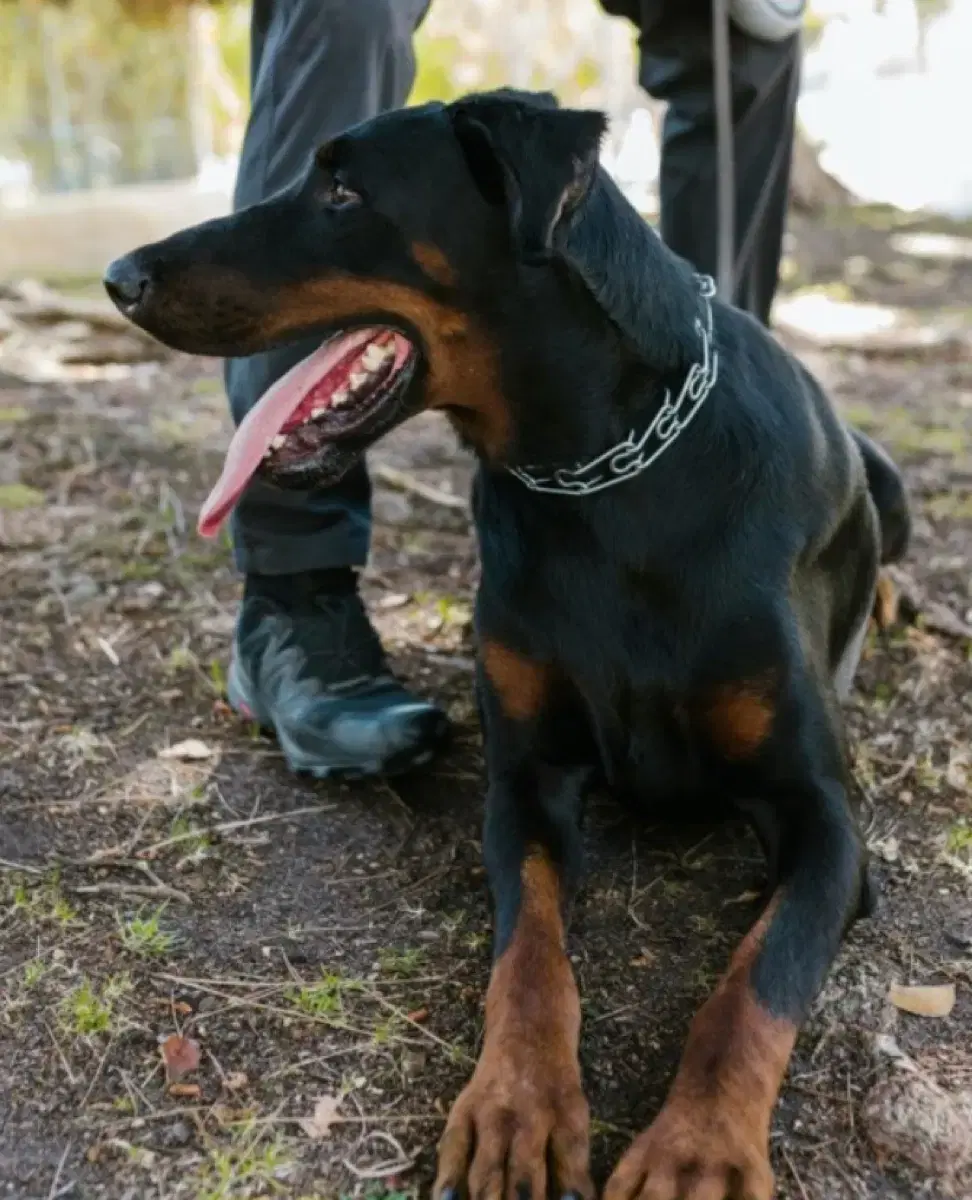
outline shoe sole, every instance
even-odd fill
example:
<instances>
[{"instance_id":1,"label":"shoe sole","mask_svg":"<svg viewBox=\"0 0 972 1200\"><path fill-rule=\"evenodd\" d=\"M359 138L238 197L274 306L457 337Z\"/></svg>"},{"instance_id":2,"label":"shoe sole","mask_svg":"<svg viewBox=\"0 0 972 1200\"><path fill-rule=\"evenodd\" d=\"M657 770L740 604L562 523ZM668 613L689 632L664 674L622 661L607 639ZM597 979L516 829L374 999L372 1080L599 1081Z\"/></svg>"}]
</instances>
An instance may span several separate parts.
<instances>
[{"instance_id":1,"label":"shoe sole","mask_svg":"<svg viewBox=\"0 0 972 1200\"><path fill-rule=\"evenodd\" d=\"M236 662L231 661L227 683L227 699L234 711L248 721L257 723L261 730L277 740L288 766L295 774L321 780L354 781L378 776L391 777L403 774L429 763L448 736L449 724L444 714L430 736L431 746L427 743L414 751L405 751L386 760L353 765L332 765L310 757L297 746L285 733L281 734L270 717L263 712L248 693L245 683L240 677Z\"/></svg>"}]
</instances>

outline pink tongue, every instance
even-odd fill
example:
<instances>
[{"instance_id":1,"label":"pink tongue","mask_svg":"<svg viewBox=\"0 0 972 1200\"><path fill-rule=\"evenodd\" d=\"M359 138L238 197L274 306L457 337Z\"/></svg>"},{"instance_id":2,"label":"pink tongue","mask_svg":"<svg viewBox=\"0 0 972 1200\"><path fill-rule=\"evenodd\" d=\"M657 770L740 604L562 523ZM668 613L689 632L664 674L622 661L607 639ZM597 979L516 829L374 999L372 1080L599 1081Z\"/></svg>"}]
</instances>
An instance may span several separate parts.
<instances>
[{"instance_id":1,"label":"pink tongue","mask_svg":"<svg viewBox=\"0 0 972 1200\"><path fill-rule=\"evenodd\" d=\"M270 446L272 441L312 387L358 348L375 338L380 331L376 329L361 329L345 335L336 336L295 366L268 389L239 425L228 449L220 477L205 501L198 520L198 530L204 537L213 537L239 499Z\"/></svg>"}]
</instances>

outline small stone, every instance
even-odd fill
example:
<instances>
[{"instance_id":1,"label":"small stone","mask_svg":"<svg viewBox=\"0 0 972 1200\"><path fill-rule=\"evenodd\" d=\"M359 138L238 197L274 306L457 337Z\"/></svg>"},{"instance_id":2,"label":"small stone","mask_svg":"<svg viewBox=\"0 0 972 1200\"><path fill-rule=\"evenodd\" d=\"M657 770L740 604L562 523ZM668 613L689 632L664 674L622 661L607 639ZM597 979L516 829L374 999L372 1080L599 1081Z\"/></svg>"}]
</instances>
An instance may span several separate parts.
<instances>
[{"instance_id":1,"label":"small stone","mask_svg":"<svg viewBox=\"0 0 972 1200\"><path fill-rule=\"evenodd\" d=\"M65 596L66 605L70 609L82 608L96 598L100 591L98 584L90 575L82 574L77 577Z\"/></svg>"},{"instance_id":2,"label":"small stone","mask_svg":"<svg viewBox=\"0 0 972 1200\"><path fill-rule=\"evenodd\" d=\"M402 1057L402 1072L406 1079L410 1081L420 1076L425 1069L428 1061L428 1054L422 1050L409 1050Z\"/></svg>"},{"instance_id":3,"label":"small stone","mask_svg":"<svg viewBox=\"0 0 972 1200\"><path fill-rule=\"evenodd\" d=\"M190 1127L184 1121L179 1121L164 1130L163 1135L161 1139L164 1145L173 1146L181 1146L186 1144L190 1141L192 1134Z\"/></svg>"},{"instance_id":4,"label":"small stone","mask_svg":"<svg viewBox=\"0 0 972 1200\"><path fill-rule=\"evenodd\" d=\"M890 1077L876 1084L869 1093L864 1103L864 1123L869 1138L878 1153L886 1157L907 1159L924 1171L946 1181L954 1180L972 1169L972 1092L950 1093L924 1074L899 1070Z\"/></svg>"}]
</instances>

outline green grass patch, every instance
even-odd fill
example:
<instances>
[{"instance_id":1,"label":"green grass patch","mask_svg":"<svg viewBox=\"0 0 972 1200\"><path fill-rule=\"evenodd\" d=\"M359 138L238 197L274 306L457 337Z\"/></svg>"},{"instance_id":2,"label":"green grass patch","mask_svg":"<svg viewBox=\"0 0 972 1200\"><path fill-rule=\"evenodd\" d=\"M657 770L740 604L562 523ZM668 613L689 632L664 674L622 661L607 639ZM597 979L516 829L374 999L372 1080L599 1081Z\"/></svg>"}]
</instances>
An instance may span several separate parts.
<instances>
[{"instance_id":1,"label":"green grass patch","mask_svg":"<svg viewBox=\"0 0 972 1200\"><path fill-rule=\"evenodd\" d=\"M91 980L85 978L62 998L59 1008L59 1023L66 1032L79 1036L88 1036L109 1031L112 1027L116 1012L117 1002L131 991L131 983L127 975L121 974L107 979L99 990Z\"/></svg>"},{"instance_id":2,"label":"green grass patch","mask_svg":"<svg viewBox=\"0 0 972 1200\"><path fill-rule=\"evenodd\" d=\"M43 978L47 972L47 966L41 958L36 957L27 961L23 966L22 981L24 988L29 989L35 987Z\"/></svg>"},{"instance_id":3,"label":"green grass patch","mask_svg":"<svg viewBox=\"0 0 972 1200\"><path fill-rule=\"evenodd\" d=\"M33 508L42 507L45 503L45 494L39 490L20 483L0 484L0 510L9 511L16 511Z\"/></svg>"},{"instance_id":4,"label":"green grass patch","mask_svg":"<svg viewBox=\"0 0 972 1200\"><path fill-rule=\"evenodd\" d=\"M961 490L950 492L939 493L928 498L925 502L925 509L929 516L937 520L959 520L972 519L972 492Z\"/></svg>"},{"instance_id":5,"label":"green grass patch","mask_svg":"<svg viewBox=\"0 0 972 1200\"><path fill-rule=\"evenodd\" d=\"M237 1132L231 1145L211 1149L207 1160L200 1169L195 1200L229 1200L236 1197L264 1197L287 1194L283 1182L292 1167L292 1157L285 1143L279 1136L265 1143L260 1143L261 1131L251 1122Z\"/></svg>"},{"instance_id":6,"label":"green grass patch","mask_svg":"<svg viewBox=\"0 0 972 1200\"><path fill-rule=\"evenodd\" d=\"M172 822L170 828L170 837L179 839L178 850L184 856L203 856L212 846L212 841L206 834L200 831L188 815L183 814L176 817Z\"/></svg>"},{"instance_id":7,"label":"green grass patch","mask_svg":"<svg viewBox=\"0 0 972 1200\"><path fill-rule=\"evenodd\" d=\"M946 847L949 853L972 859L972 824L967 818L960 818L948 831L946 838Z\"/></svg>"},{"instance_id":8,"label":"green grass patch","mask_svg":"<svg viewBox=\"0 0 972 1200\"><path fill-rule=\"evenodd\" d=\"M176 936L162 928L161 919L166 906L162 905L147 914L142 910L126 920L116 917L120 942L127 951L143 958L154 958L163 957L171 951L177 942Z\"/></svg>"},{"instance_id":9,"label":"green grass patch","mask_svg":"<svg viewBox=\"0 0 972 1200\"><path fill-rule=\"evenodd\" d=\"M294 1008L310 1016L321 1018L338 1018L344 1014L344 1000L347 994L362 990L359 981L347 979L338 972L324 972L319 980L288 989L285 994L286 999Z\"/></svg>"},{"instance_id":10,"label":"green grass patch","mask_svg":"<svg viewBox=\"0 0 972 1200\"><path fill-rule=\"evenodd\" d=\"M415 947L402 950L387 949L379 952L379 967L383 974L401 978L412 977L419 973L425 962L425 952L423 948Z\"/></svg>"},{"instance_id":11,"label":"green grass patch","mask_svg":"<svg viewBox=\"0 0 972 1200\"><path fill-rule=\"evenodd\" d=\"M58 870L53 870L41 879L18 880L8 894L9 903L14 912L33 922L51 923L65 927L77 923L78 913L61 892Z\"/></svg>"}]
</instances>

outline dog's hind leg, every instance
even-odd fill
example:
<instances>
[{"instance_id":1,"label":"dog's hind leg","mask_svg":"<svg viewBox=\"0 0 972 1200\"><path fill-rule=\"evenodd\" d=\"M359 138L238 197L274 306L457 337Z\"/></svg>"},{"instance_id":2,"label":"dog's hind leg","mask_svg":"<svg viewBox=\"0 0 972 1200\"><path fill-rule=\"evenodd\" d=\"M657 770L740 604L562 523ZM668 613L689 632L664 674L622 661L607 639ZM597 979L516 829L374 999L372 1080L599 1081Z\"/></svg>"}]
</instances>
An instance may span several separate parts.
<instances>
[{"instance_id":1,"label":"dog's hind leg","mask_svg":"<svg viewBox=\"0 0 972 1200\"><path fill-rule=\"evenodd\" d=\"M484 642L480 654L479 684L489 778L483 851L495 904L494 962L486 1000L485 1031L481 1053L472 1079L454 1104L440 1146L434 1200L447 1200L459 1196L545 1200L549 1194L592 1200L593 1190L588 1172L590 1112L582 1089L578 1056L580 1000L565 946L565 910L580 870L580 810L593 771L572 753L580 741L574 720L563 712L563 682L552 688L548 669L497 643Z\"/></svg>"},{"instance_id":2,"label":"dog's hind leg","mask_svg":"<svg viewBox=\"0 0 972 1200\"><path fill-rule=\"evenodd\" d=\"M881 533L881 563L898 562L906 553L910 539L912 525L910 507L902 475L888 454L879 445L858 429L851 427L850 432L863 458L869 490L879 516Z\"/></svg>"}]
</instances>

